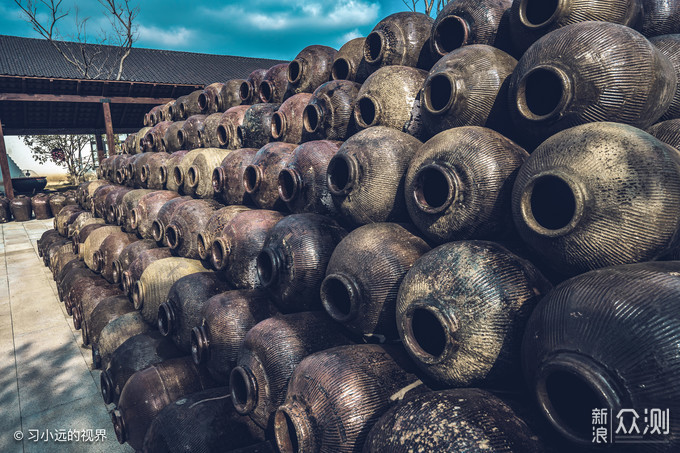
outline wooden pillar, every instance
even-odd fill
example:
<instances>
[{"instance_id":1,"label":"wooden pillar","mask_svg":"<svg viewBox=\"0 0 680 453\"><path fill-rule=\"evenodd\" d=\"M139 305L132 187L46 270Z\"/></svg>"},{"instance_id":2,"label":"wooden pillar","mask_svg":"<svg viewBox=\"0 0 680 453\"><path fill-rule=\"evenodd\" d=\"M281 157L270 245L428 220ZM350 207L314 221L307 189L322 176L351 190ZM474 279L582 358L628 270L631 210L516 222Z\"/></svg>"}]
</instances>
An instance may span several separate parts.
<instances>
[{"instance_id":1,"label":"wooden pillar","mask_svg":"<svg viewBox=\"0 0 680 453\"><path fill-rule=\"evenodd\" d=\"M113 133L113 129L111 113L110 108L110 99L103 99L101 100L103 107L104 119L107 138L108 150L108 157L116 154L115 146L115 142Z\"/></svg>"},{"instance_id":2,"label":"wooden pillar","mask_svg":"<svg viewBox=\"0 0 680 453\"><path fill-rule=\"evenodd\" d=\"M106 155L103 142L101 133L95 133L96 146L97 150L98 162L101 166L101 162L106 158Z\"/></svg>"},{"instance_id":3,"label":"wooden pillar","mask_svg":"<svg viewBox=\"0 0 680 453\"><path fill-rule=\"evenodd\" d=\"M13 199L14 195L7 155L1 121L0 122L0 169L2 174L5 194L9 199Z\"/></svg>"}]
</instances>

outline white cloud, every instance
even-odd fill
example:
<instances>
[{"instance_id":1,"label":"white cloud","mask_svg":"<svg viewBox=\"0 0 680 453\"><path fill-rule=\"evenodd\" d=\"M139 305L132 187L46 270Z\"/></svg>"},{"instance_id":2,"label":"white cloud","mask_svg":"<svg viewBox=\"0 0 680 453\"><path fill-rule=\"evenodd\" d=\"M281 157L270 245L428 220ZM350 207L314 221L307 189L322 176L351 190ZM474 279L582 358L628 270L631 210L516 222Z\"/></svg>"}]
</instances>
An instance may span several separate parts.
<instances>
[{"instance_id":1,"label":"white cloud","mask_svg":"<svg viewBox=\"0 0 680 453\"><path fill-rule=\"evenodd\" d=\"M261 0L256 2L247 9L234 5L229 5L216 12L207 8L202 9L203 13L212 17L233 17L250 26L260 30L285 30L309 28L338 29L354 28L377 23L380 7L378 3L364 0L314 1L291 1L275 2L271 0ZM287 8L281 9L282 4Z\"/></svg>"},{"instance_id":2,"label":"white cloud","mask_svg":"<svg viewBox=\"0 0 680 453\"><path fill-rule=\"evenodd\" d=\"M338 38L336 42L337 42L338 46L341 46L349 41L353 39L358 38L364 36L359 32L358 28L356 28L346 33L339 38Z\"/></svg>"},{"instance_id":3,"label":"white cloud","mask_svg":"<svg viewBox=\"0 0 680 453\"><path fill-rule=\"evenodd\" d=\"M142 42L146 44L156 44L171 48L179 48L188 47L191 45L191 41L196 36L196 32L185 27L172 27L168 29L164 29L154 26L148 27L144 25L140 25L138 30L139 34L139 42Z\"/></svg>"}]
</instances>

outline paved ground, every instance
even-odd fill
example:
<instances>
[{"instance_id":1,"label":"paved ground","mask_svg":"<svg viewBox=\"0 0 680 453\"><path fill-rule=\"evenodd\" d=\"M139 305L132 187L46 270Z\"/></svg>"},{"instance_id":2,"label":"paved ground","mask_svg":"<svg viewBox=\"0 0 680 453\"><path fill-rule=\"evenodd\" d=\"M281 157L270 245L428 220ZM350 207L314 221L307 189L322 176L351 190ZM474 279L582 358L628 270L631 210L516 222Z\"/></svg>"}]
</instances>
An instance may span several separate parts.
<instances>
[{"instance_id":1,"label":"paved ground","mask_svg":"<svg viewBox=\"0 0 680 453\"><path fill-rule=\"evenodd\" d=\"M36 242L45 230L52 228L52 219L43 221L13 222L0 225L0 453L29 452L132 452L131 447L118 444L107 410L99 391L99 371L91 370L91 350L81 346L81 333L73 328L73 323L58 298L56 287L51 274L37 254ZM24 439L18 442L14 436Z\"/></svg>"}]
</instances>

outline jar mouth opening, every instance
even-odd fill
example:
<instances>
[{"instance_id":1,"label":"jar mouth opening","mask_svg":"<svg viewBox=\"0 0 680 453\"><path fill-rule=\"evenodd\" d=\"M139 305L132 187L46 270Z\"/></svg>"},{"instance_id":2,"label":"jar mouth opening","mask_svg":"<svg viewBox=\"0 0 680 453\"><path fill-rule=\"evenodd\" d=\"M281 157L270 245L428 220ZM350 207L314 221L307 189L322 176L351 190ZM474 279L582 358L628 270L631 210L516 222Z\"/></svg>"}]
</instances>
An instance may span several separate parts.
<instances>
[{"instance_id":1,"label":"jar mouth opening","mask_svg":"<svg viewBox=\"0 0 680 453\"><path fill-rule=\"evenodd\" d=\"M357 101L355 112L355 118L358 125L363 128L366 128L377 125L379 114L379 108L376 102L369 96L364 96Z\"/></svg>"},{"instance_id":2,"label":"jar mouth opening","mask_svg":"<svg viewBox=\"0 0 680 453\"><path fill-rule=\"evenodd\" d=\"M260 98L263 103L270 103L273 95L273 88L271 82L267 80L264 80L260 85Z\"/></svg>"},{"instance_id":3,"label":"jar mouth opening","mask_svg":"<svg viewBox=\"0 0 680 453\"><path fill-rule=\"evenodd\" d=\"M323 281L321 287L321 297L324 308L329 315L338 322L345 322L350 320L356 316L358 311L358 289L351 279L344 275L340 274L329 274Z\"/></svg>"},{"instance_id":4,"label":"jar mouth opening","mask_svg":"<svg viewBox=\"0 0 680 453\"><path fill-rule=\"evenodd\" d=\"M152 224L152 235L154 240L158 242L162 240L164 235L163 228L161 224L158 220L154 220Z\"/></svg>"},{"instance_id":5,"label":"jar mouth opening","mask_svg":"<svg viewBox=\"0 0 680 453\"><path fill-rule=\"evenodd\" d=\"M277 254L269 247L265 247L258 255L256 259L256 267L259 280L264 287L271 287L277 282L278 273L280 265L280 260Z\"/></svg>"},{"instance_id":6,"label":"jar mouth opening","mask_svg":"<svg viewBox=\"0 0 680 453\"><path fill-rule=\"evenodd\" d=\"M537 122L558 119L571 100L571 85L569 77L561 70L552 66L543 65L531 69L519 82L517 94L516 105L520 115L527 120Z\"/></svg>"},{"instance_id":7,"label":"jar mouth opening","mask_svg":"<svg viewBox=\"0 0 680 453\"><path fill-rule=\"evenodd\" d=\"M526 28L536 29L545 27L553 23L559 15L562 8L563 0L521 0L519 6L519 20Z\"/></svg>"},{"instance_id":8,"label":"jar mouth opening","mask_svg":"<svg viewBox=\"0 0 680 453\"><path fill-rule=\"evenodd\" d=\"M204 111L208 108L208 97L204 92L199 94L198 99L198 104L201 110Z\"/></svg>"},{"instance_id":9,"label":"jar mouth opening","mask_svg":"<svg viewBox=\"0 0 680 453\"><path fill-rule=\"evenodd\" d=\"M219 193L223 190L224 172L221 167L216 167L213 171L212 177L212 181L213 189L215 193Z\"/></svg>"},{"instance_id":10,"label":"jar mouth opening","mask_svg":"<svg viewBox=\"0 0 680 453\"><path fill-rule=\"evenodd\" d=\"M292 411L290 407L284 405L277 410L274 417L275 435L277 445L281 453L296 453L307 450L302 445L305 432L310 430L305 425L306 421L300 418L299 413L297 417L295 411Z\"/></svg>"},{"instance_id":11,"label":"jar mouth opening","mask_svg":"<svg viewBox=\"0 0 680 453\"><path fill-rule=\"evenodd\" d=\"M584 214L585 197L580 188L569 176L560 172L542 172L530 179L523 190L520 203L521 207L521 215L525 225L535 233L547 237L556 237L564 235L572 231L578 224Z\"/></svg>"},{"instance_id":12,"label":"jar mouth opening","mask_svg":"<svg viewBox=\"0 0 680 453\"><path fill-rule=\"evenodd\" d=\"M275 112L272 116L271 127L271 135L274 140L282 139L284 132L286 123L285 118L280 112Z\"/></svg>"},{"instance_id":13,"label":"jar mouth opening","mask_svg":"<svg viewBox=\"0 0 680 453\"><path fill-rule=\"evenodd\" d=\"M288 203L295 199L299 191L300 179L297 173L291 169L283 169L279 174L278 182L279 184L279 193L280 197L283 201Z\"/></svg>"},{"instance_id":14,"label":"jar mouth opening","mask_svg":"<svg viewBox=\"0 0 680 453\"><path fill-rule=\"evenodd\" d=\"M469 36L469 24L462 18L455 15L451 15L442 19L436 27L433 33L435 49L442 57L450 52L463 46L466 44Z\"/></svg>"},{"instance_id":15,"label":"jar mouth opening","mask_svg":"<svg viewBox=\"0 0 680 453\"><path fill-rule=\"evenodd\" d=\"M247 81L243 81L239 88L239 95L240 99L244 102L250 100L250 99L252 95L252 91L253 89L251 83Z\"/></svg>"},{"instance_id":16,"label":"jar mouth opening","mask_svg":"<svg viewBox=\"0 0 680 453\"><path fill-rule=\"evenodd\" d=\"M364 56L365 60L369 63L376 63L380 61L383 57L384 49L383 34L379 31L372 31L366 38L364 48Z\"/></svg>"},{"instance_id":17,"label":"jar mouth opening","mask_svg":"<svg viewBox=\"0 0 680 453\"><path fill-rule=\"evenodd\" d=\"M219 125L217 129L217 135L219 143L223 146L227 145L229 140L228 131L225 125Z\"/></svg>"},{"instance_id":18,"label":"jar mouth opening","mask_svg":"<svg viewBox=\"0 0 680 453\"><path fill-rule=\"evenodd\" d=\"M412 350L418 357L427 357L428 361L433 362L442 357L446 349L448 343L447 336L447 330L445 329L438 313L427 307L420 307L414 309L408 317L407 334L413 341L408 343Z\"/></svg>"},{"instance_id":19,"label":"jar mouth opening","mask_svg":"<svg viewBox=\"0 0 680 453\"><path fill-rule=\"evenodd\" d=\"M243 179L244 189L250 194L252 194L259 188L261 180L261 171L259 167L251 164L246 168L244 172Z\"/></svg>"},{"instance_id":20,"label":"jar mouth opening","mask_svg":"<svg viewBox=\"0 0 680 453\"><path fill-rule=\"evenodd\" d=\"M581 444L591 444L593 435L592 413L594 409L607 409L609 417L614 417L621 407L621 402L611 380L603 367L590 358L577 353L563 352L550 359L539 369L536 386L536 394L540 409L559 432L572 441Z\"/></svg>"},{"instance_id":21,"label":"jar mouth opening","mask_svg":"<svg viewBox=\"0 0 680 453\"><path fill-rule=\"evenodd\" d=\"M299 83L302 77L302 73L303 71L301 62L297 60L294 60L289 63L288 70L288 83L295 84Z\"/></svg>"},{"instance_id":22,"label":"jar mouth opening","mask_svg":"<svg viewBox=\"0 0 680 453\"><path fill-rule=\"evenodd\" d=\"M240 414L244 415L252 412L257 402L257 384L250 370L242 366L237 366L232 371L230 375L230 384L232 400L235 408Z\"/></svg>"},{"instance_id":23,"label":"jar mouth opening","mask_svg":"<svg viewBox=\"0 0 680 453\"><path fill-rule=\"evenodd\" d=\"M343 153L341 154L337 154L330 159L327 171L327 184L332 195L341 196L348 194L353 188L357 175L353 158Z\"/></svg>"},{"instance_id":24,"label":"jar mouth opening","mask_svg":"<svg viewBox=\"0 0 680 453\"><path fill-rule=\"evenodd\" d=\"M308 133L312 133L316 132L319 126L320 121L319 120L320 116L319 107L314 104L308 104L303 111L303 124L304 130Z\"/></svg>"},{"instance_id":25,"label":"jar mouth opening","mask_svg":"<svg viewBox=\"0 0 680 453\"><path fill-rule=\"evenodd\" d=\"M449 75L440 73L432 76L427 79L424 85L423 94L423 99L426 110L432 114L442 114L449 110L454 105L456 94L456 88L455 83Z\"/></svg>"},{"instance_id":26,"label":"jar mouth opening","mask_svg":"<svg viewBox=\"0 0 680 453\"><path fill-rule=\"evenodd\" d=\"M458 186L458 182L456 177L452 171L437 164L431 164L423 167L415 174L413 189L413 196L417 207L422 211L429 214L437 214L446 210L453 202L457 196Z\"/></svg>"},{"instance_id":27,"label":"jar mouth opening","mask_svg":"<svg viewBox=\"0 0 680 453\"><path fill-rule=\"evenodd\" d=\"M351 73L351 63L346 59L341 57L335 60L332 66L331 73L333 80L349 80Z\"/></svg>"},{"instance_id":28,"label":"jar mouth opening","mask_svg":"<svg viewBox=\"0 0 680 453\"><path fill-rule=\"evenodd\" d=\"M169 225L165 230L165 235L168 246L172 249L176 249L179 245L180 239L180 235L178 229L173 225Z\"/></svg>"}]
</instances>

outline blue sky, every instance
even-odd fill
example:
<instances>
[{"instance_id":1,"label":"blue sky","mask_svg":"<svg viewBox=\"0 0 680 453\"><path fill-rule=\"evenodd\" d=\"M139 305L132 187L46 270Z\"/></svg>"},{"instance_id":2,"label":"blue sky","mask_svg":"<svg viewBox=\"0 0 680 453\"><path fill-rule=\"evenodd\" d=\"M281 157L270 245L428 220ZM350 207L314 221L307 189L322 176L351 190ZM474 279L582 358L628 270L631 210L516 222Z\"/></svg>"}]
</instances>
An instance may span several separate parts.
<instances>
[{"instance_id":1,"label":"blue sky","mask_svg":"<svg viewBox=\"0 0 680 453\"><path fill-rule=\"evenodd\" d=\"M258 0L242 1L196 0L192 2L184 0L137 0L140 7L140 13L137 19L139 38L135 46L140 47L291 60L302 49L308 45L321 44L337 48L350 39L359 36L366 36L378 21L392 13L407 10L402 0ZM0 0L0 34L33 37L39 36L25 20L21 12L12 0ZM89 17L88 32L94 36L102 28L108 28L108 23L97 0L81 0L78 5L80 17ZM67 39L74 34L74 0L63 0L62 8L71 10L71 14L60 22L60 33ZM419 11L423 8L421 0Z\"/></svg>"}]
</instances>

